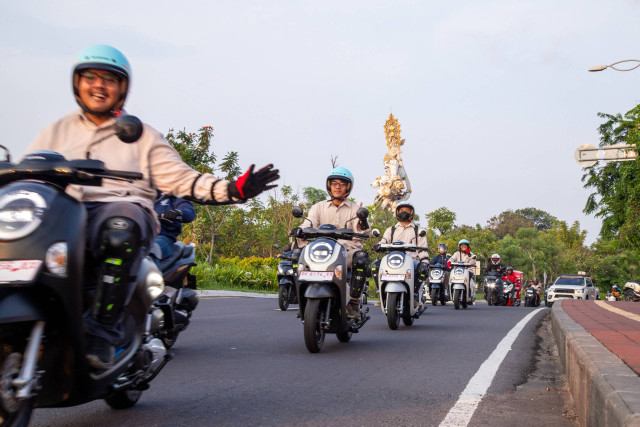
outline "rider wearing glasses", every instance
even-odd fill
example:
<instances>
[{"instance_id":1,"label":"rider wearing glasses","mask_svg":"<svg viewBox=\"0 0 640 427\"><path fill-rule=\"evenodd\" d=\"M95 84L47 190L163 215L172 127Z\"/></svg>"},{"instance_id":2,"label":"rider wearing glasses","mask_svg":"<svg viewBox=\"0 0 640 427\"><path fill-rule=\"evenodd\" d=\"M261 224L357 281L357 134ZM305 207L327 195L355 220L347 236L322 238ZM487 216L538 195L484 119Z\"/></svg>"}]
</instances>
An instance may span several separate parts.
<instances>
[{"instance_id":1,"label":"rider wearing glasses","mask_svg":"<svg viewBox=\"0 0 640 427\"><path fill-rule=\"evenodd\" d=\"M359 206L347 199L352 189L354 181L352 173L344 167L337 167L332 170L327 178L326 187L330 199L319 202L312 206L306 219L299 227L317 227L324 224L330 224L340 228L352 228L355 232L370 234L369 223L365 220L359 220L356 215ZM337 241L347 250L347 264L351 266L352 276L351 282L350 301L347 308L349 318L360 319L360 303L367 277L370 260L367 252L362 250L364 241L360 238L354 238L350 240L341 240ZM302 239L297 239L300 249L308 243Z\"/></svg>"}]
</instances>

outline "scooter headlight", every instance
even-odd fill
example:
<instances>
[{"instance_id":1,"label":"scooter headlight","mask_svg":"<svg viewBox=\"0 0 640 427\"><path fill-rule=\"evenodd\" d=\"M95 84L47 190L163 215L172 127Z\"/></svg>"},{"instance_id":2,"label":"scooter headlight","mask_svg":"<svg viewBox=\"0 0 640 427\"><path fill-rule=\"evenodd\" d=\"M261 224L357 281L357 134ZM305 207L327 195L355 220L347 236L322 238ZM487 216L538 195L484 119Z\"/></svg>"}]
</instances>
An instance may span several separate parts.
<instances>
[{"instance_id":1,"label":"scooter headlight","mask_svg":"<svg viewBox=\"0 0 640 427\"><path fill-rule=\"evenodd\" d=\"M464 275L464 268L460 267L456 267L454 270L454 276L459 277L465 276Z\"/></svg>"},{"instance_id":2,"label":"scooter headlight","mask_svg":"<svg viewBox=\"0 0 640 427\"><path fill-rule=\"evenodd\" d=\"M21 238L31 233L41 224L43 215L47 207L45 199L39 194L32 191L20 190L5 194L0 197L0 240L13 240Z\"/></svg>"},{"instance_id":3,"label":"scooter headlight","mask_svg":"<svg viewBox=\"0 0 640 427\"><path fill-rule=\"evenodd\" d=\"M278 274L283 275L285 274L283 269L281 265L278 265L278 270L277 268Z\"/></svg>"},{"instance_id":4,"label":"scooter headlight","mask_svg":"<svg viewBox=\"0 0 640 427\"><path fill-rule=\"evenodd\" d=\"M152 271L147 274L146 281L146 286L151 298L155 300L157 298L161 295L165 287L163 277L161 273L157 271Z\"/></svg>"},{"instance_id":5,"label":"scooter headlight","mask_svg":"<svg viewBox=\"0 0 640 427\"><path fill-rule=\"evenodd\" d=\"M393 268L397 268L401 267L404 262L404 254L400 253L393 253L388 256L387 260L387 264L391 267Z\"/></svg>"},{"instance_id":6,"label":"scooter headlight","mask_svg":"<svg viewBox=\"0 0 640 427\"><path fill-rule=\"evenodd\" d=\"M45 260L47 268L52 274L62 277L67 277L67 259L68 247L66 242L59 242L52 245L47 249L46 256Z\"/></svg>"},{"instance_id":7,"label":"scooter headlight","mask_svg":"<svg viewBox=\"0 0 640 427\"><path fill-rule=\"evenodd\" d=\"M430 278L434 280L438 280L442 278L443 274L443 271L440 269L432 269L430 272Z\"/></svg>"},{"instance_id":8,"label":"scooter headlight","mask_svg":"<svg viewBox=\"0 0 640 427\"><path fill-rule=\"evenodd\" d=\"M318 242L314 242L309 249L309 254L312 261L320 263L327 261L331 256L333 252L333 246L327 242L320 241Z\"/></svg>"}]
</instances>

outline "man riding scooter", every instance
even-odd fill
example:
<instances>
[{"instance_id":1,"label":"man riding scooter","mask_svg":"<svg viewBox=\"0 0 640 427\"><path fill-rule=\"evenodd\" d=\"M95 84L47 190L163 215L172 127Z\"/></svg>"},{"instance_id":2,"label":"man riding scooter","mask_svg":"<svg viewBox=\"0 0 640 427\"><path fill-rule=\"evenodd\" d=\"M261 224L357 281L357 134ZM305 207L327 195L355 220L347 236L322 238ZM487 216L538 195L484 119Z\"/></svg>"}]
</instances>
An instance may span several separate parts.
<instances>
[{"instance_id":1,"label":"man riding scooter","mask_svg":"<svg viewBox=\"0 0 640 427\"><path fill-rule=\"evenodd\" d=\"M509 296L505 296L509 301L506 305L513 305L512 300L518 301L520 300L521 284L521 280L514 272L514 268L508 265L505 276L503 276L503 280L507 280L513 284L513 289Z\"/></svg>"},{"instance_id":2,"label":"man riding scooter","mask_svg":"<svg viewBox=\"0 0 640 427\"><path fill-rule=\"evenodd\" d=\"M445 285L449 283L449 270L447 267L450 257L447 253L448 248L445 243L440 243L438 246L438 254L431 259L430 266L441 265L445 267L444 270L446 271L445 276L444 282L445 286L444 287L445 299L448 300L450 299L448 286Z\"/></svg>"},{"instance_id":3,"label":"man riding scooter","mask_svg":"<svg viewBox=\"0 0 640 427\"><path fill-rule=\"evenodd\" d=\"M450 258L447 263L447 267L451 270L451 263L457 262L471 264L475 265L477 259L476 255L471 252L470 244L467 239L461 239L458 244L458 249ZM474 267L467 267L469 274L469 286L471 293L471 295L475 297L476 285L473 279L474 275Z\"/></svg>"},{"instance_id":4,"label":"man riding scooter","mask_svg":"<svg viewBox=\"0 0 640 427\"><path fill-rule=\"evenodd\" d=\"M72 185L66 188L67 193L83 203L87 211L86 238L88 271L95 277L85 282L86 300L94 302L84 317L87 335L86 358L93 369L106 370L113 366L117 347L126 346L130 334L125 329L124 311L134 287L137 273L157 234L158 224L153 211L156 189L200 203L211 204L242 203L275 186L271 183L279 178L278 171L268 165L254 172L254 165L235 181L227 181L207 173L199 173L183 162L179 154L166 142L161 133L145 124L135 144L124 143L116 136L115 127L117 117L124 114L123 109L128 94L131 75L131 65L123 54L112 46L96 45L86 49L77 57L72 70L72 86L75 99L80 108L44 129L26 151L47 150L57 152L69 159L90 159L103 161L107 168L143 173L143 180L108 180L98 187Z\"/></svg>"},{"instance_id":5,"label":"man riding scooter","mask_svg":"<svg viewBox=\"0 0 640 427\"><path fill-rule=\"evenodd\" d=\"M380 248L380 244L387 244L400 241L406 244L414 244L418 247L422 247L426 248L428 244L426 236L419 236L418 226L412 223L415 212L414 206L408 202L401 202L396 207L396 218L399 220L397 224L387 229L379 243L373 247L374 251ZM422 250L415 252L407 252L414 260L414 270L416 275L416 279L414 283L414 306L420 306L420 297L418 294L421 283L427 280L429 255L427 250ZM380 264L379 258L372 263L372 273L377 286L377 271Z\"/></svg>"},{"instance_id":6,"label":"man riding scooter","mask_svg":"<svg viewBox=\"0 0 640 427\"><path fill-rule=\"evenodd\" d=\"M370 234L369 224L366 219L358 219L357 214L359 207L347 199L353 188L354 178L351 172L343 167L336 167L329 174L326 181L326 189L331 199L319 202L312 206L309 211L308 218L299 226L316 228L324 224L330 224L340 228L351 228L358 233ZM369 271L370 264L369 255L363 248L363 240L358 237L351 240L339 240L340 245L347 249L347 264L351 266L352 275L350 286L350 300L347 306L348 318L361 320L360 309L361 299ZM300 249L307 245L307 240L297 238L297 245Z\"/></svg>"}]
</instances>

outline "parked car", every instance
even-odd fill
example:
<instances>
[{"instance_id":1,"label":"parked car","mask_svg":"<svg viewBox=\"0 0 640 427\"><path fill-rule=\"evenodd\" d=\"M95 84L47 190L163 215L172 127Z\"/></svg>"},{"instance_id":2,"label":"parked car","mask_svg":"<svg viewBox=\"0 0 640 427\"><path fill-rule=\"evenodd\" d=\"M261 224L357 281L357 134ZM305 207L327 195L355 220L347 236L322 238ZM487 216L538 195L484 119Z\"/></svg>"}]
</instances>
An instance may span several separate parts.
<instances>
[{"instance_id":1,"label":"parked car","mask_svg":"<svg viewBox=\"0 0 640 427\"><path fill-rule=\"evenodd\" d=\"M545 303L549 308L556 301L560 299L581 299L585 300L592 299L592 300L599 299L600 295L600 290L593 283L590 277L582 274L575 275L562 275L558 277L553 285L549 287L546 293Z\"/></svg>"}]
</instances>

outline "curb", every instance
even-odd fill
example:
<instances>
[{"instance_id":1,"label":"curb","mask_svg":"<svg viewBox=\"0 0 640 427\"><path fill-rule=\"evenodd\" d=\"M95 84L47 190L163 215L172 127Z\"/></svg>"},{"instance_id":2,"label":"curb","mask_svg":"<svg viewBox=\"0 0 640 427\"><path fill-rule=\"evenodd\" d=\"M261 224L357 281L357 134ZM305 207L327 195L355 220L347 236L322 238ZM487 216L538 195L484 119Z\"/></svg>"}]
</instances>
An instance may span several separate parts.
<instances>
[{"instance_id":1,"label":"curb","mask_svg":"<svg viewBox=\"0 0 640 427\"><path fill-rule=\"evenodd\" d=\"M552 329L559 355L575 405L579 419L584 425L607 426L640 426L640 377L569 316L562 308L561 300L554 303L552 309Z\"/></svg>"},{"instance_id":2,"label":"curb","mask_svg":"<svg viewBox=\"0 0 640 427\"><path fill-rule=\"evenodd\" d=\"M271 298L276 299L278 298L277 294L273 294L257 293L237 291L213 290L196 290L196 291L200 297L235 297L258 298Z\"/></svg>"}]
</instances>

